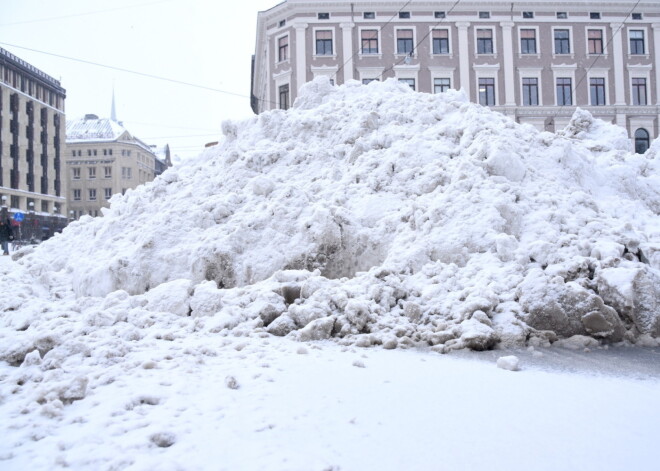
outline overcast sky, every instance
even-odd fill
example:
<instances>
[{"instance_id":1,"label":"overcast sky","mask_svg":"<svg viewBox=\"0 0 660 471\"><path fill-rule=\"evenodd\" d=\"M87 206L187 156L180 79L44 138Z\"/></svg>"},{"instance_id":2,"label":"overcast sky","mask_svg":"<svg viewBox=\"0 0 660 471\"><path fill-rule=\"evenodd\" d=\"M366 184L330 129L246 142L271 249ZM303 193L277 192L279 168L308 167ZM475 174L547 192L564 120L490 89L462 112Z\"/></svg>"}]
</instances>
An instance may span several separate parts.
<instances>
[{"instance_id":1,"label":"overcast sky","mask_svg":"<svg viewBox=\"0 0 660 471\"><path fill-rule=\"evenodd\" d=\"M238 2L210 0L114 0L110 2L97 0L0 0L0 46L60 81L67 92L66 107L67 120L91 113L110 118L113 85L115 91L117 118L134 134L149 144L163 145L169 143L173 153L182 157L196 155L205 143L218 140L221 121L252 116L249 104L250 80L250 60L254 50L257 12L275 6L280 0L253 0ZM230 92L238 96L168 82L45 54L54 54Z\"/></svg>"}]
</instances>

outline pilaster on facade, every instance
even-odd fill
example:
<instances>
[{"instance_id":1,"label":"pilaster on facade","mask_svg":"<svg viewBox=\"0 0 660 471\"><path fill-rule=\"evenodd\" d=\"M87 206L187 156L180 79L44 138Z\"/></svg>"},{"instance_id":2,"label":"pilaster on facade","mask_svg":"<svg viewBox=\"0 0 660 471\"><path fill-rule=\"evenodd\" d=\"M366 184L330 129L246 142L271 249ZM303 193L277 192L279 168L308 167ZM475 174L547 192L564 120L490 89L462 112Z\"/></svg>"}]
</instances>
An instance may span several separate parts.
<instances>
[{"instance_id":1,"label":"pilaster on facade","mask_svg":"<svg viewBox=\"0 0 660 471\"><path fill-rule=\"evenodd\" d=\"M514 89L515 78L513 60L513 51L514 49L512 31L515 22L509 21L507 22L501 22L500 25L502 27L503 41L503 61L505 93L505 106L515 106L515 87Z\"/></svg>"},{"instance_id":2,"label":"pilaster on facade","mask_svg":"<svg viewBox=\"0 0 660 471\"><path fill-rule=\"evenodd\" d=\"M625 105L625 87L624 68L623 43L622 38L623 24L619 23L611 23L610 26L612 30L613 63L614 82L615 92L615 106L621 106Z\"/></svg>"},{"instance_id":3,"label":"pilaster on facade","mask_svg":"<svg viewBox=\"0 0 660 471\"><path fill-rule=\"evenodd\" d=\"M344 60L343 67L343 83L353 79L353 30L356 24L351 22L349 23L341 23L340 26L342 30L343 60Z\"/></svg>"},{"instance_id":4,"label":"pilaster on facade","mask_svg":"<svg viewBox=\"0 0 660 471\"><path fill-rule=\"evenodd\" d=\"M296 92L295 95L297 96L300 89L306 82L307 61L306 60L306 42L305 37L308 24L306 23L296 23L294 25L296 40L295 39L296 62L295 66L296 70L296 84L295 88Z\"/></svg>"},{"instance_id":5,"label":"pilaster on facade","mask_svg":"<svg viewBox=\"0 0 660 471\"><path fill-rule=\"evenodd\" d=\"M471 100L470 79L470 56L468 42L468 29L470 25L470 22L456 22L455 24L458 29L459 69L460 81L460 85L464 90L469 100Z\"/></svg>"},{"instance_id":6,"label":"pilaster on facade","mask_svg":"<svg viewBox=\"0 0 660 471\"><path fill-rule=\"evenodd\" d=\"M654 40L654 55L655 73L656 95L656 104L660 107L660 23L653 23L652 25Z\"/></svg>"}]
</instances>

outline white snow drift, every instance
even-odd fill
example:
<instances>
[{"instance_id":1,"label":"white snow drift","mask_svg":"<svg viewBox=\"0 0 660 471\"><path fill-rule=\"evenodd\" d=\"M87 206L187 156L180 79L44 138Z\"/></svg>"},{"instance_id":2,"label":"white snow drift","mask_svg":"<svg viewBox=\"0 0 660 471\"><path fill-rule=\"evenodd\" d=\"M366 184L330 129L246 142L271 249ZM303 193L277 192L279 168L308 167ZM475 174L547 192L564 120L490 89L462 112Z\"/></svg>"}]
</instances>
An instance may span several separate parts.
<instances>
[{"instance_id":1,"label":"white snow drift","mask_svg":"<svg viewBox=\"0 0 660 471\"><path fill-rule=\"evenodd\" d=\"M305 86L293 110L267 112L246 121L223 124L224 142L124 196L116 195L102 218L83 218L52 239L16 255L18 268L0 288L3 336L12 331L12 341L0 345L0 358L13 364L63 361L69 355L85 355L102 331L113 334L117 348L132 349L136 341L152 334L178 336L199 332L289 336L303 341L339 337L344 343L391 348L428 344L441 351L458 348L487 349L499 344L542 345L573 336L587 343L627 341L655 345L660 334L660 213L659 142L644 155L631 154L625 130L594 119L579 109L566 129L556 134L541 132L467 101L460 91L434 95L416 93L393 81L335 87L320 79ZM74 378L57 393L62 401L72 400L86 386Z\"/></svg>"}]
</instances>

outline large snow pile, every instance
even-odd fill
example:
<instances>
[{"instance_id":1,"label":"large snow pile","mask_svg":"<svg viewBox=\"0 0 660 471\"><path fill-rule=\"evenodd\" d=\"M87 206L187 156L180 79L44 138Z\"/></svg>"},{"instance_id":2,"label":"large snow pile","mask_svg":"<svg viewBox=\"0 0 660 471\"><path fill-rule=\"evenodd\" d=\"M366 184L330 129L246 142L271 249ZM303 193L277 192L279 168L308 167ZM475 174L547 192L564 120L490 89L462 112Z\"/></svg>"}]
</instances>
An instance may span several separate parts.
<instances>
[{"instance_id":1,"label":"large snow pile","mask_svg":"<svg viewBox=\"0 0 660 471\"><path fill-rule=\"evenodd\" d=\"M83 218L36 248L15 254L17 268L0 288L3 335L0 358L13 364L76 354L86 355L104 331L113 336L113 349L129 349L144 336L178 336L201 332L223 335L286 335L301 340L340 338L343 343L390 348L429 344L439 351L461 348L484 349L513 344L546 345L563 337L582 343L628 341L657 346L660 335L660 146L657 141L645 155L631 154L624 129L593 119L588 112L578 110L568 127L557 135L539 131L469 102L460 91L436 95L416 93L393 81L335 87L320 79L306 85L292 110L267 112L248 120L223 124L224 142L124 196L116 196L102 218ZM74 384L64 394L73 398L82 385Z\"/></svg>"}]
</instances>

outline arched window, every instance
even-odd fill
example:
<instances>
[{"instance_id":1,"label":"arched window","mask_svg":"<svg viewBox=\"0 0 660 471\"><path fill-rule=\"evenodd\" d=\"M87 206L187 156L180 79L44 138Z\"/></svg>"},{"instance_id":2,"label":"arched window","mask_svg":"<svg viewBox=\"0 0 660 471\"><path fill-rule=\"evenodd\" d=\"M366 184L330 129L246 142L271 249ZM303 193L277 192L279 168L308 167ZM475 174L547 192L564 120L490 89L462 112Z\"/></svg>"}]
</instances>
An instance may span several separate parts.
<instances>
[{"instance_id":1,"label":"arched window","mask_svg":"<svg viewBox=\"0 0 660 471\"><path fill-rule=\"evenodd\" d=\"M650 144L648 131L642 128L640 128L635 131L634 140L635 138L635 152L639 154L645 153L648 149Z\"/></svg>"}]
</instances>

